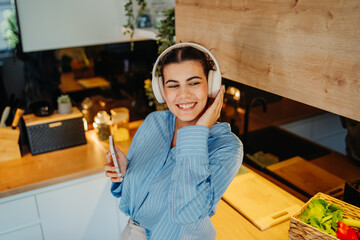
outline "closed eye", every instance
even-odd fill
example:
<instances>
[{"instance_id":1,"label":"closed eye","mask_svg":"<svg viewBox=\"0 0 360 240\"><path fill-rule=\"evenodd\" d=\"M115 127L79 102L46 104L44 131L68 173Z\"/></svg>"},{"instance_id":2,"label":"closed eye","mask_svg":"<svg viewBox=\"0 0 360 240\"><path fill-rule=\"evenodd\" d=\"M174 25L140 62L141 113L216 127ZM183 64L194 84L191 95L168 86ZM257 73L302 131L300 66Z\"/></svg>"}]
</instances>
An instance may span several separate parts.
<instances>
[{"instance_id":1,"label":"closed eye","mask_svg":"<svg viewBox=\"0 0 360 240\"><path fill-rule=\"evenodd\" d=\"M168 85L165 87L170 88L175 88L179 86L178 84L174 85Z\"/></svg>"},{"instance_id":2,"label":"closed eye","mask_svg":"<svg viewBox=\"0 0 360 240\"><path fill-rule=\"evenodd\" d=\"M192 86L200 84L202 82L192 82L188 84Z\"/></svg>"}]
</instances>

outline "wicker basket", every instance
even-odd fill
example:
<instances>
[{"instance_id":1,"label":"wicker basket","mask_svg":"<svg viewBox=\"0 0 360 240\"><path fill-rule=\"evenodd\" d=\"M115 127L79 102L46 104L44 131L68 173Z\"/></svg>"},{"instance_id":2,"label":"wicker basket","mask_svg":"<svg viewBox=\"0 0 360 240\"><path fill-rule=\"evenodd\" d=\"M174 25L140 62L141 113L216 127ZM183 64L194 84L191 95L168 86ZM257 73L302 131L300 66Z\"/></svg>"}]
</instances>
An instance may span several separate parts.
<instances>
[{"instance_id":1,"label":"wicker basket","mask_svg":"<svg viewBox=\"0 0 360 240\"><path fill-rule=\"evenodd\" d=\"M301 214L308 206L311 201L318 198L322 199L328 202L329 204L332 203L343 209L343 218L355 219L360 220L360 208L354 206L325 194L320 192L315 195L298 211L290 218L290 222L289 237L290 240L295 240L304 239L308 240L315 239L313 240L331 239L336 240L337 238L330 235L301 221L300 218ZM360 230L355 228L357 231Z\"/></svg>"}]
</instances>

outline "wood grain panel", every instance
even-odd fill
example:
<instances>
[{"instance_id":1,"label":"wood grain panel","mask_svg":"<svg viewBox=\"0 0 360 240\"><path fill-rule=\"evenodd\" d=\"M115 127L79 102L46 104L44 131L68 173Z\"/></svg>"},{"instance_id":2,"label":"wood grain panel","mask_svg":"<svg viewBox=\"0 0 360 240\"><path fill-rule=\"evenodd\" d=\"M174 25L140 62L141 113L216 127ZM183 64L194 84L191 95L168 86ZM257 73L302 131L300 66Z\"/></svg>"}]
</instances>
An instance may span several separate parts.
<instances>
[{"instance_id":1,"label":"wood grain panel","mask_svg":"<svg viewBox=\"0 0 360 240\"><path fill-rule=\"evenodd\" d=\"M360 28L360 0L339 1L335 0L320 1L302 0L269 0L265 1L247 0L223 0L219 1L197 0L176 0L176 38L178 42L190 41L199 43L211 49L214 54L218 59L223 77L270 92L328 111L360 121Z\"/></svg>"}]
</instances>

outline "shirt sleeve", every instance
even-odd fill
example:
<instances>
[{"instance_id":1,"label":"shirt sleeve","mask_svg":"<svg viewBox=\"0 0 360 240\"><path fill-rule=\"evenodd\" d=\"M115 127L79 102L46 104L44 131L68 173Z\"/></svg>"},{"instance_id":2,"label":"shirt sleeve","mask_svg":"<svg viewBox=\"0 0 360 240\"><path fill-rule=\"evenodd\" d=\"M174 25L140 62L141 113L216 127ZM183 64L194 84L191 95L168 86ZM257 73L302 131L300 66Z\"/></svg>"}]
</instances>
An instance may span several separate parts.
<instances>
[{"instance_id":1,"label":"shirt sleeve","mask_svg":"<svg viewBox=\"0 0 360 240\"><path fill-rule=\"evenodd\" d=\"M111 186L111 192L113 195L114 196L118 198L121 197L122 189L122 184L120 183L115 183L113 182Z\"/></svg>"},{"instance_id":2,"label":"shirt sleeve","mask_svg":"<svg viewBox=\"0 0 360 240\"><path fill-rule=\"evenodd\" d=\"M210 215L214 207L215 207L240 167L242 159L242 149L241 142L233 137L220 139L214 142L216 150L209 157L208 148L208 143L209 129L204 126L188 126L178 130L177 134L176 149L176 164L173 172L169 200L171 219L178 224L189 224ZM226 142L226 140L234 141L237 143Z\"/></svg>"}]
</instances>

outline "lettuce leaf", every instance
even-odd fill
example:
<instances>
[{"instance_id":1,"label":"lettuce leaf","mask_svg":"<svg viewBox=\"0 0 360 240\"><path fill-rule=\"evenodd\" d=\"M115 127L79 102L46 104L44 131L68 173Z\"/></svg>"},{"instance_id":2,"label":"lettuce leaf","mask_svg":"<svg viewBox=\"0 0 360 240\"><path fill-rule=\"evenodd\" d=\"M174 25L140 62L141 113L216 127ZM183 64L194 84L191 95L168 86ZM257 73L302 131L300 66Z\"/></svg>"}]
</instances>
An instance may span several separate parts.
<instances>
[{"instance_id":1,"label":"lettuce leaf","mask_svg":"<svg viewBox=\"0 0 360 240\"><path fill-rule=\"evenodd\" d=\"M342 220L342 209L333 204L328 205L326 201L322 199L313 199L309 204L308 208L305 209L301 215L300 220L318 229L331 235L336 237L336 232L338 227L336 223Z\"/></svg>"}]
</instances>

